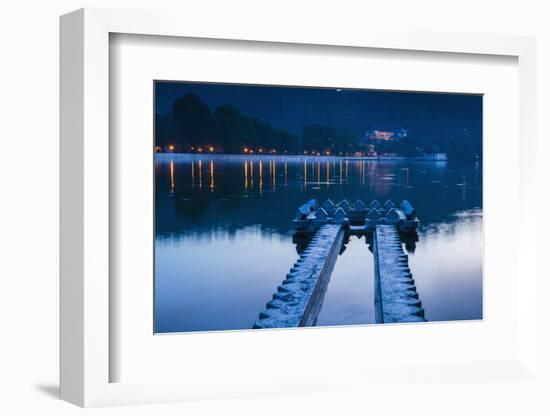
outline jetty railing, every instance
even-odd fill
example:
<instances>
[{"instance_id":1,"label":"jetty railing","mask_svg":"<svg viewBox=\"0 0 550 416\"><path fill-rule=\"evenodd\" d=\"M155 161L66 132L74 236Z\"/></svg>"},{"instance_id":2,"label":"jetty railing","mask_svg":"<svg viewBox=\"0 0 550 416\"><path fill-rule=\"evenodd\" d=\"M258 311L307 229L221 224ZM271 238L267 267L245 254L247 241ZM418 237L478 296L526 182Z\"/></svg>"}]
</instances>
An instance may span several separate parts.
<instances>
[{"instance_id":1,"label":"jetty railing","mask_svg":"<svg viewBox=\"0 0 550 416\"><path fill-rule=\"evenodd\" d=\"M404 200L397 207L390 199L383 204L374 199L368 206L361 199L351 203L345 199L336 204L329 199L320 206L318 206L316 200L313 199L298 208L293 223L295 230L299 233L314 233L321 225L333 222L341 222L346 220L355 231L372 231L378 224L388 224L396 226L400 232L415 232L419 226L419 221L416 215L416 211L408 201Z\"/></svg>"}]
</instances>

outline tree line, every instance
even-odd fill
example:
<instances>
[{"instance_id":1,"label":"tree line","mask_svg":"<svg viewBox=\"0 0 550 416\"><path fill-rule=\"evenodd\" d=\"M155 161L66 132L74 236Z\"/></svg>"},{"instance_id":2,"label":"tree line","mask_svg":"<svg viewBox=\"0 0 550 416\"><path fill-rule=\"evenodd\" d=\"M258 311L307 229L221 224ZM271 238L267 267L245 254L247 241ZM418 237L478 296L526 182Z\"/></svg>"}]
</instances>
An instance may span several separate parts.
<instances>
[{"instance_id":1,"label":"tree line","mask_svg":"<svg viewBox=\"0 0 550 416\"><path fill-rule=\"evenodd\" d=\"M275 128L256 117L250 117L243 114L236 107L229 105L223 105L216 108L214 112L196 96L192 94L188 94L174 101L171 113L156 113L156 141L158 145L163 147L173 145L183 151L192 151L198 148L210 146L220 153L242 153L244 148L264 148L281 152L294 153L298 151L298 144L296 137L284 130Z\"/></svg>"},{"instance_id":2,"label":"tree line","mask_svg":"<svg viewBox=\"0 0 550 416\"><path fill-rule=\"evenodd\" d=\"M155 126L156 145L163 149L170 148L183 152L193 152L204 149L219 153L267 152L281 154L315 154L352 155L358 152L366 152L369 142L364 140L364 132L356 131L317 124L304 126L301 134L292 134L283 129L276 128L257 117L252 117L242 114L239 109L231 105L221 105L213 111L194 94L187 94L175 100L172 105L172 111L167 113L156 113ZM464 129L442 127L435 132L409 132L408 138L375 144L377 154L390 153L406 156L414 156L424 152L446 152L450 159L470 160L481 156L481 142L478 132Z\"/></svg>"}]
</instances>

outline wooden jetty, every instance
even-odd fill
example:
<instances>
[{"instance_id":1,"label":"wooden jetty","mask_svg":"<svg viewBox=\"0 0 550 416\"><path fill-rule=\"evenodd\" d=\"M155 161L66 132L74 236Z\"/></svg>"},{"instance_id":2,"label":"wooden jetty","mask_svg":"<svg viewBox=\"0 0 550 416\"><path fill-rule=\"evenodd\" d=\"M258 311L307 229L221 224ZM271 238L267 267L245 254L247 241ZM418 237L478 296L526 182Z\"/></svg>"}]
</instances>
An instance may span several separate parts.
<instances>
[{"instance_id":1,"label":"wooden jetty","mask_svg":"<svg viewBox=\"0 0 550 416\"><path fill-rule=\"evenodd\" d=\"M273 295L273 299L267 303L266 308L260 315L253 328L273 328L307 326L314 326L321 307L332 271L343 242L344 232L342 224L325 224L316 232L307 249L302 252L299 259L290 270L282 284L277 288L277 292Z\"/></svg>"},{"instance_id":2,"label":"wooden jetty","mask_svg":"<svg viewBox=\"0 0 550 416\"><path fill-rule=\"evenodd\" d=\"M408 264L408 255L404 252L401 240L396 227L392 225L377 225L373 237L375 304L375 315L377 323L418 322L425 321L423 309Z\"/></svg>"},{"instance_id":3,"label":"wooden jetty","mask_svg":"<svg viewBox=\"0 0 550 416\"><path fill-rule=\"evenodd\" d=\"M413 207L408 201L402 201L398 206L389 200L382 204L376 200L366 204L360 200L351 203L346 200L335 203L329 199L320 206L312 199L298 208L293 223L297 235L311 238L307 248L300 253L300 257L259 316L252 328L277 328L307 326L315 326L334 266L348 234L365 234L372 243L372 249L374 257L375 315L377 323L414 322L424 321L424 314L408 264L408 257L403 250L401 236L415 234L420 222Z\"/></svg>"}]
</instances>

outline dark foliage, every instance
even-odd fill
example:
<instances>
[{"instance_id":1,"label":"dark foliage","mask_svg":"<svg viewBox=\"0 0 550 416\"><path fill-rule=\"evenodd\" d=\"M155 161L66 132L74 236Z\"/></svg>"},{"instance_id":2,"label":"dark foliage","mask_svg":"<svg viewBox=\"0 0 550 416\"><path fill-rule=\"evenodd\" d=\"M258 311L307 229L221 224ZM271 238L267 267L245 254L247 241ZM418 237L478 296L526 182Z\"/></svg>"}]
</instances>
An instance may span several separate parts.
<instances>
[{"instance_id":1,"label":"dark foliage","mask_svg":"<svg viewBox=\"0 0 550 416\"><path fill-rule=\"evenodd\" d=\"M275 128L261 119L242 114L237 107L230 105L221 105L213 112L195 94L187 94L173 101L172 113L156 113L155 124L156 144L163 147L173 145L179 151L189 152L202 147L213 147L215 152L226 153L242 153L244 149L282 154L312 153L329 154L353 154L358 151L366 152L369 142L363 138L364 131L356 131L317 124L304 126L301 134L293 135L282 129ZM415 156L422 153L443 152L448 154L449 159L460 160L471 160L482 156L482 144L480 138L481 125L466 129L449 114L430 114L426 112L413 121L409 119L408 134L406 138L380 143L374 143L378 154L393 153L404 156Z\"/></svg>"}]
</instances>

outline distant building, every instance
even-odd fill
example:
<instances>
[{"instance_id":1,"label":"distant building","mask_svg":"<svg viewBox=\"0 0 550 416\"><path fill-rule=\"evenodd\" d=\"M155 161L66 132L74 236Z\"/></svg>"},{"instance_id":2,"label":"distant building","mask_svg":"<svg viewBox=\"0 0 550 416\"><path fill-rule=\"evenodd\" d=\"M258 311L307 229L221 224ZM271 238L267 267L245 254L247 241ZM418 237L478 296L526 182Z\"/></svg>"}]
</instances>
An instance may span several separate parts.
<instances>
[{"instance_id":1,"label":"distant building","mask_svg":"<svg viewBox=\"0 0 550 416\"><path fill-rule=\"evenodd\" d=\"M397 140L402 139L407 137L407 130L401 127L395 126L377 126L370 129L365 132L364 137L365 141L375 141L380 142Z\"/></svg>"}]
</instances>

